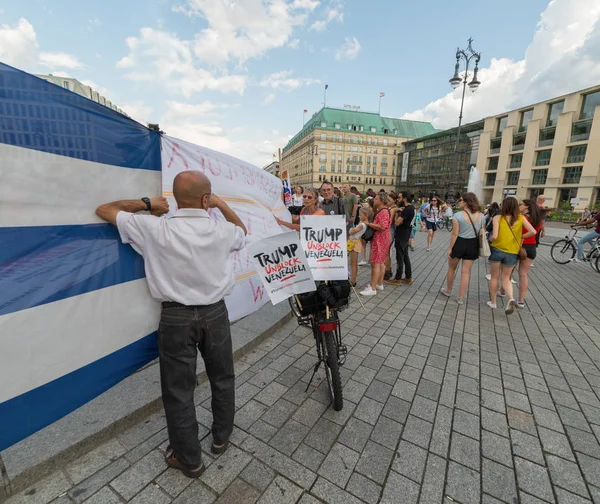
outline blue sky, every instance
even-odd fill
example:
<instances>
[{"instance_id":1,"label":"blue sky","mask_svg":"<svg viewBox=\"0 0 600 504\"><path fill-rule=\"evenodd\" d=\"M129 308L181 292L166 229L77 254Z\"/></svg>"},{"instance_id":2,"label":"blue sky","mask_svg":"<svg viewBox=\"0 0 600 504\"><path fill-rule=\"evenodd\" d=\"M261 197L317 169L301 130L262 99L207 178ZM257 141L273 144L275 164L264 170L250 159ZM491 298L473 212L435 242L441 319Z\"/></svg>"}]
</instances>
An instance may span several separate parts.
<instances>
[{"instance_id":1,"label":"blue sky","mask_svg":"<svg viewBox=\"0 0 600 504\"><path fill-rule=\"evenodd\" d=\"M261 166L302 127L302 110L309 109L308 117L322 106L324 84L329 84L327 105L354 104L366 110L376 110L380 90L386 93L381 106L382 115L432 121L438 127L454 126L458 113L458 94L449 88L456 47L473 36L475 49L482 52L480 90L466 101L466 120L472 120L546 98L600 83L600 3L595 0L504 0L500 3L438 0L371 2L352 0L106 0L102 2L79 2L76 9L69 2L49 0L3 1L0 8L0 60L28 71L72 76L90 84L139 121L159 122L166 132L242 158Z\"/></svg>"}]
</instances>

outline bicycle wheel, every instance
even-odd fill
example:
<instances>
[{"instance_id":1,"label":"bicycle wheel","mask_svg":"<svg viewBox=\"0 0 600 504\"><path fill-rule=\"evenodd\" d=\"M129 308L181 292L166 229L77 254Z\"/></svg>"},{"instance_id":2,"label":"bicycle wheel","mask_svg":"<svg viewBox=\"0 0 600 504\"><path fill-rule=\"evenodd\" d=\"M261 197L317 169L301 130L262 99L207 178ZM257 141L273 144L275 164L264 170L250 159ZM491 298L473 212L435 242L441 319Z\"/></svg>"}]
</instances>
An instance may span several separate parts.
<instances>
[{"instance_id":1,"label":"bicycle wheel","mask_svg":"<svg viewBox=\"0 0 600 504\"><path fill-rule=\"evenodd\" d=\"M334 411L340 411L343 407L343 400L342 385L339 367L335 337L332 331L322 333L324 351L326 362L325 371L333 403Z\"/></svg>"},{"instance_id":2,"label":"bicycle wheel","mask_svg":"<svg viewBox=\"0 0 600 504\"><path fill-rule=\"evenodd\" d=\"M600 253L596 258L594 262L595 264L595 270L600 273Z\"/></svg>"},{"instance_id":3,"label":"bicycle wheel","mask_svg":"<svg viewBox=\"0 0 600 504\"><path fill-rule=\"evenodd\" d=\"M554 243L551 249L551 256L553 260L559 264L567 264L575 256L576 250L574 245L572 241L563 239L558 241Z\"/></svg>"},{"instance_id":4,"label":"bicycle wheel","mask_svg":"<svg viewBox=\"0 0 600 504\"><path fill-rule=\"evenodd\" d=\"M591 266L596 272L600 272L598 268L598 257L600 257L600 250L596 248L594 248L590 253L588 257Z\"/></svg>"},{"instance_id":5,"label":"bicycle wheel","mask_svg":"<svg viewBox=\"0 0 600 504\"><path fill-rule=\"evenodd\" d=\"M445 228L446 226L447 231L451 232L452 230L452 221L451 219L447 219Z\"/></svg>"}]
</instances>

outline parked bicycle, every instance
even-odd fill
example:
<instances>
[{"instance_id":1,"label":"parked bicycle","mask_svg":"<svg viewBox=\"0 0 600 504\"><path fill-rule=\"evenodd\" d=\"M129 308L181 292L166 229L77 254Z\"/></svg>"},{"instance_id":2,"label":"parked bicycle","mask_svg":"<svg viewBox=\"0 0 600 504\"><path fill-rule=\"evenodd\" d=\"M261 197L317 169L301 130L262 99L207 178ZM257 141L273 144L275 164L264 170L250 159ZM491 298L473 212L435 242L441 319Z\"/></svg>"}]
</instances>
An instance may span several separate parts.
<instances>
[{"instance_id":1,"label":"parked bicycle","mask_svg":"<svg viewBox=\"0 0 600 504\"><path fill-rule=\"evenodd\" d=\"M552 245L551 252L552 259L559 264L566 264L572 261L576 254L580 237L577 237L578 229L572 229L564 239L558 241ZM589 262L592 267L595 271L600 272L598 268L600 264L597 259L600 257L600 237L593 242L591 247L584 255L584 261Z\"/></svg>"},{"instance_id":2,"label":"parked bicycle","mask_svg":"<svg viewBox=\"0 0 600 504\"><path fill-rule=\"evenodd\" d=\"M348 306L351 288L349 281L332 281L318 284L316 291L297 295L290 298L289 302L293 313L298 319L299 325L311 327L315 339L317 358L311 378L306 388L308 390L319 368L323 365L334 410L339 411L343 408L343 395L340 368L345 362L347 351L347 347L342 342L341 322L337 313Z\"/></svg>"}]
</instances>

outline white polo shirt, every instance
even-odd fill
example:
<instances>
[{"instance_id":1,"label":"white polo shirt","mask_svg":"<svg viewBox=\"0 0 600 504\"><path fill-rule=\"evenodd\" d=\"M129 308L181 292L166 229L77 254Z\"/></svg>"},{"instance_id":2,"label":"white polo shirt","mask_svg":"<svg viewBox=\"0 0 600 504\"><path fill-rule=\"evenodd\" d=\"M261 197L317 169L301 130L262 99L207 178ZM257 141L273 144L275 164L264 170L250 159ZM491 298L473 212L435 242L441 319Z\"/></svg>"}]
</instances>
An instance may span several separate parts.
<instances>
[{"instance_id":1,"label":"white polo shirt","mask_svg":"<svg viewBox=\"0 0 600 504\"><path fill-rule=\"evenodd\" d=\"M146 277L152 297L159 301L173 301L186 305L208 305L218 302L231 293L234 283L234 270L231 258L232 253L243 248L246 242L243 230L231 223L210 219L208 213L201 209L184 208L178 210L170 217L157 217L145 214L135 214L122 211L117 214L117 226L123 243L128 243L144 257Z\"/></svg>"}]
</instances>

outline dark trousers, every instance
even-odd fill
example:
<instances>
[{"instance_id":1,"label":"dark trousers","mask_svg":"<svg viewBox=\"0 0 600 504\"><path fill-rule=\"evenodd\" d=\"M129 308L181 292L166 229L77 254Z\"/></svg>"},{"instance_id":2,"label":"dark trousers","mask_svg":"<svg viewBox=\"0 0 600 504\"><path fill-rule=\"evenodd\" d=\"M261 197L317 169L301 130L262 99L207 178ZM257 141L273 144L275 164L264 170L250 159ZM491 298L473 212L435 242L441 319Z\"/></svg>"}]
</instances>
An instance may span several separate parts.
<instances>
[{"instance_id":1,"label":"dark trousers","mask_svg":"<svg viewBox=\"0 0 600 504\"><path fill-rule=\"evenodd\" d=\"M400 240L396 237L395 243L396 253L397 269L395 279L400 280L405 271L405 278L412 278L412 269L408 251L409 249L409 243L408 239L404 240L405 239Z\"/></svg>"},{"instance_id":2,"label":"dark trousers","mask_svg":"<svg viewBox=\"0 0 600 504\"><path fill-rule=\"evenodd\" d=\"M201 452L194 400L194 392L197 380L196 367L198 349L204 360L207 374L211 385L213 422L212 428L213 442L219 445L227 441L233 429L235 406L234 372L230 326L227 309L223 301L207 306L185 306L178 303L163 303L161 318L159 328L159 356L162 394L170 443L178 458L187 468L197 468L201 463Z\"/></svg>"}]
</instances>

